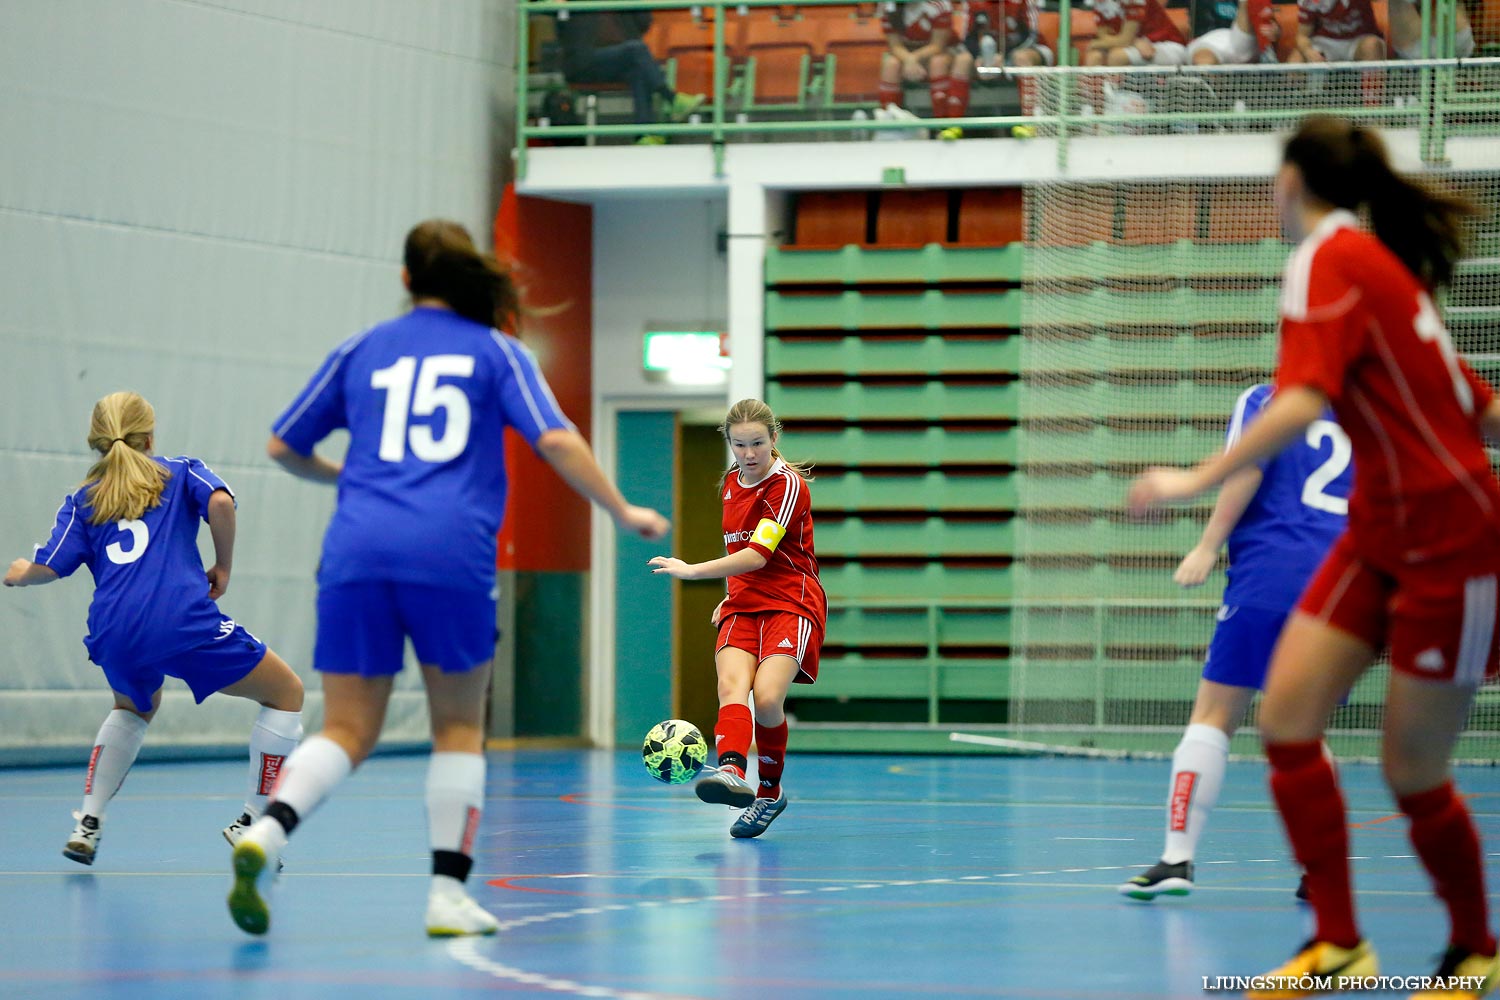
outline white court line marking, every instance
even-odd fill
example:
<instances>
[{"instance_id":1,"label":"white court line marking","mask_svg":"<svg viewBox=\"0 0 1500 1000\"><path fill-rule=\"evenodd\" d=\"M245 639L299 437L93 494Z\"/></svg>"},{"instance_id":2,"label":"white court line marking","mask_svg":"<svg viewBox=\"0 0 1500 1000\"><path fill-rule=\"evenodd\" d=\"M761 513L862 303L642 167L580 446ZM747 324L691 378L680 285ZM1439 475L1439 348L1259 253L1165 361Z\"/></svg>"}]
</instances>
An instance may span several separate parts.
<instances>
[{"instance_id":1,"label":"white court line marking","mask_svg":"<svg viewBox=\"0 0 1500 1000\"><path fill-rule=\"evenodd\" d=\"M517 918L499 923L497 934L531 925L611 912L646 909L670 905L684 905L775 897L790 897L822 892L828 893L928 885L946 885L1047 875L1117 871L1126 866L1098 866L1091 868L1074 868L1051 871L1012 872L920 880L898 880L770 891L754 891L736 895L721 894L699 897L679 897L667 900L640 900L630 904L608 904ZM679 1000L679 996L638 990L623 990L532 972L495 961L479 951L483 937L455 938L447 947L450 956L467 967L500 980L538 987L557 993L608 1000ZM1256 858L1207 861L1200 864L1242 864L1291 863L1283 859ZM603 879L625 877L593 873L575 873L538 878ZM1385 855L1381 856L1355 856L1350 860L1411 860L1414 855ZM1429 892L1387 891L1374 894L1429 897ZM1500 857L1500 852L1488 852L1489 857ZM1242 886L1242 891L1258 891Z\"/></svg>"},{"instance_id":2,"label":"white court line marking","mask_svg":"<svg viewBox=\"0 0 1500 1000\"><path fill-rule=\"evenodd\" d=\"M1114 842L1134 842L1136 838L1114 837L1068 837L1059 836L1052 838L1057 841L1091 841Z\"/></svg>"}]
</instances>

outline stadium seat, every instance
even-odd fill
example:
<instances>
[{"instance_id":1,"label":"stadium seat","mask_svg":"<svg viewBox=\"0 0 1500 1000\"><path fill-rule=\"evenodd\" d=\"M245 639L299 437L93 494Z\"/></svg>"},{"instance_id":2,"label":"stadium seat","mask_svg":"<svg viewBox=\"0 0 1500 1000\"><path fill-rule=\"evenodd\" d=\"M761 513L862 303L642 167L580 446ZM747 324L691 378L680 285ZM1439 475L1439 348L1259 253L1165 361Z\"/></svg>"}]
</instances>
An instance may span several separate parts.
<instances>
[{"instance_id":1,"label":"stadium seat","mask_svg":"<svg viewBox=\"0 0 1500 1000\"><path fill-rule=\"evenodd\" d=\"M883 247L918 247L947 241L950 196L947 190L939 189L921 190L895 190L882 192L878 197L876 224L876 243Z\"/></svg>"},{"instance_id":2,"label":"stadium seat","mask_svg":"<svg viewBox=\"0 0 1500 1000\"><path fill-rule=\"evenodd\" d=\"M794 19L784 19L768 11L757 10L744 20L736 48L744 57L744 107L748 109L767 106L800 108L805 105L813 52L812 34L804 22Z\"/></svg>"},{"instance_id":3,"label":"stadium seat","mask_svg":"<svg viewBox=\"0 0 1500 1000\"><path fill-rule=\"evenodd\" d=\"M660 25L653 23L652 32L658 32L653 50L666 69L669 83L680 93L702 93L711 101L715 93L713 38L713 8L703 8L703 15L664 19ZM726 37L726 58L732 58L733 39Z\"/></svg>"},{"instance_id":4,"label":"stadium seat","mask_svg":"<svg viewBox=\"0 0 1500 1000\"><path fill-rule=\"evenodd\" d=\"M794 212L792 249L825 249L865 243L867 233L869 198L867 192L806 192L797 196Z\"/></svg>"},{"instance_id":5,"label":"stadium seat","mask_svg":"<svg viewBox=\"0 0 1500 1000\"><path fill-rule=\"evenodd\" d=\"M1114 204L1112 200L1099 197L1086 197L1067 202L1057 199L1040 199L1040 217L1037 223L1038 240L1048 245L1063 246L1077 246L1110 239L1113 233Z\"/></svg>"},{"instance_id":6,"label":"stadium seat","mask_svg":"<svg viewBox=\"0 0 1500 1000\"><path fill-rule=\"evenodd\" d=\"M997 246L1020 242L1024 239L1023 196L1021 188L1000 188L996 189L969 189L962 192L960 198L958 233L958 244L970 246Z\"/></svg>"},{"instance_id":7,"label":"stadium seat","mask_svg":"<svg viewBox=\"0 0 1500 1000\"><path fill-rule=\"evenodd\" d=\"M1123 242L1133 245L1174 244L1179 233L1195 231L1198 211L1195 187L1190 185L1177 186L1162 185L1127 188L1124 197Z\"/></svg>"},{"instance_id":8,"label":"stadium seat","mask_svg":"<svg viewBox=\"0 0 1500 1000\"><path fill-rule=\"evenodd\" d=\"M877 20L844 16L840 17L823 17L816 20L816 46L823 59L820 74L822 103L826 106L841 104L873 104L878 98L880 61L888 46Z\"/></svg>"}]
</instances>

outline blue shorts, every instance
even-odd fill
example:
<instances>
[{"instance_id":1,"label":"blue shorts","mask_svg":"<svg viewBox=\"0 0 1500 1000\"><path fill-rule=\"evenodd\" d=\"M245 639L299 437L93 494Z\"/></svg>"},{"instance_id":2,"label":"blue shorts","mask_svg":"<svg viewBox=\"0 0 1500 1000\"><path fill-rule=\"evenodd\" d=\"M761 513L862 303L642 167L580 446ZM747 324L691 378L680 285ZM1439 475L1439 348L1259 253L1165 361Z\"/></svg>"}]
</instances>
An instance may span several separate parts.
<instances>
[{"instance_id":1,"label":"blue shorts","mask_svg":"<svg viewBox=\"0 0 1500 1000\"><path fill-rule=\"evenodd\" d=\"M220 623L220 635L186 651L149 663L131 666L101 665L107 679L114 692L128 696L140 712L151 712L153 697L167 676L179 678L188 685L197 703L201 703L209 696L243 679L265 658L267 646L243 627L227 618Z\"/></svg>"},{"instance_id":2,"label":"blue shorts","mask_svg":"<svg viewBox=\"0 0 1500 1000\"><path fill-rule=\"evenodd\" d=\"M457 588L389 581L345 583L320 588L317 601L317 631L313 667L320 672L377 677L394 675L402 671L405 640L410 637L418 662L437 666L445 672L465 672L493 658L496 641L496 601L492 589Z\"/></svg>"},{"instance_id":3,"label":"blue shorts","mask_svg":"<svg viewBox=\"0 0 1500 1000\"><path fill-rule=\"evenodd\" d=\"M1263 685L1273 651L1290 610L1280 611L1244 606L1224 606L1219 609L1216 627L1209 646L1202 675L1204 679L1231 686L1260 689Z\"/></svg>"}]
</instances>

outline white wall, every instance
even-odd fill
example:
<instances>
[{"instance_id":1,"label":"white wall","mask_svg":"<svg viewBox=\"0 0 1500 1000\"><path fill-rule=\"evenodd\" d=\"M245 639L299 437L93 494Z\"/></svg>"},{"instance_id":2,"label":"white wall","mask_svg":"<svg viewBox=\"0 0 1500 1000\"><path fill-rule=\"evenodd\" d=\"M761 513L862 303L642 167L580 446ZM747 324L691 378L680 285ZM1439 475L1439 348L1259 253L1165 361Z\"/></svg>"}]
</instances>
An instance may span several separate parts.
<instances>
[{"instance_id":1,"label":"white wall","mask_svg":"<svg viewBox=\"0 0 1500 1000\"><path fill-rule=\"evenodd\" d=\"M92 402L119 387L140 391L158 407L158 450L200 456L230 481L240 496L240 530L234 578L222 608L276 647L305 677L311 678L313 576L332 495L273 471L262 455L269 424L330 347L348 334L404 307L398 279L400 240L412 223L435 214L456 218L487 240L513 120L513 4L508 0L195 0L0 0L0 302L0 349L8 384L0 399L0 474L10 486L0 540L7 562L44 538L58 503L89 467L83 439ZM110 702L100 673L86 661L80 639L91 585L82 577L32 591L6 591L0 606L0 748L88 744ZM153 740L240 740L254 710L225 698L185 712L186 690L172 681ZM392 735L421 737L426 717L419 698L406 694L392 712Z\"/></svg>"},{"instance_id":2,"label":"white wall","mask_svg":"<svg viewBox=\"0 0 1500 1000\"><path fill-rule=\"evenodd\" d=\"M594 204L593 283L593 446L603 467L612 472L621 458L628 460L628 443L615 440L615 418L620 409L723 409L729 385L700 386L676 384L647 377L642 366L643 333L658 323L689 323L689 329L730 329L727 256L718 251L718 234L726 228L726 203L722 197L695 196L621 200L605 199ZM613 745L614 636L614 528L597 509L593 513L588 625L589 631L588 732L599 745ZM758 371L762 364L758 347L752 358L735 360Z\"/></svg>"}]
</instances>

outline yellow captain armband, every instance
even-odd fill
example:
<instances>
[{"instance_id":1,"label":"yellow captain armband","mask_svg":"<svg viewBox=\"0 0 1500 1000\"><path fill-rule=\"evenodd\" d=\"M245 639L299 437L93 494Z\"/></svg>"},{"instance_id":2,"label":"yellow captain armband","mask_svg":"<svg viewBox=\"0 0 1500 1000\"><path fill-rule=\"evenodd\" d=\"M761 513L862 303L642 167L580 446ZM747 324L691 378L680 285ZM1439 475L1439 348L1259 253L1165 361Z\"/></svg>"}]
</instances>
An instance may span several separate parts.
<instances>
[{"instance_id":1,"label":"yellow captain armband","mask_svg":"<svg viewBox=\"0 0 1500 1000\"><path fill-rule=\"evenodd\" d=\"M773 553L786 533L786 528L771 518L762 518L751 536L750 540Z\"/></svg>"}]
</instances>

